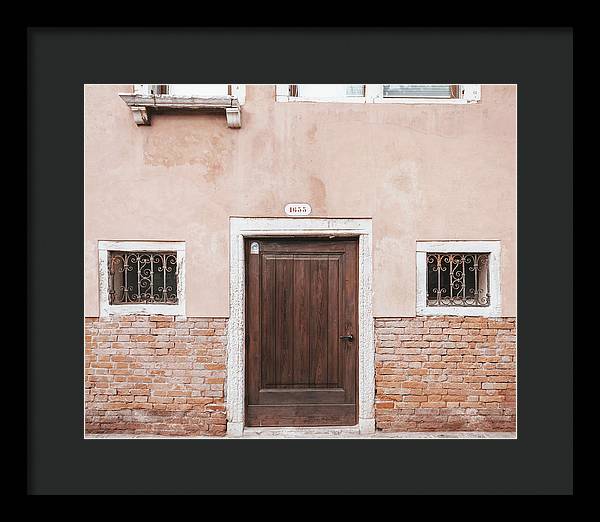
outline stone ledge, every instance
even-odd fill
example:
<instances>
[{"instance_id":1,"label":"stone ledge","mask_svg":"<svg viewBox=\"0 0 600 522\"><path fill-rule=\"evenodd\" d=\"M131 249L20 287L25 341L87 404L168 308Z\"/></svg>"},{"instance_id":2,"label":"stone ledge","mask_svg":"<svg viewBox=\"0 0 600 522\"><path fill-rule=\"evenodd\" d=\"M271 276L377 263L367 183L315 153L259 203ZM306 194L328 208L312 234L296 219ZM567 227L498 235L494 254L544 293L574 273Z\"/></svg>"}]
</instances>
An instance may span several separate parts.
<instances>
[{"instance_id":1,"label":"stone ledge","mask_svg":"<svg viewBox=\"0 0 600 522\"><path fill-rule=\"evenodd\" d=\"M241 128L241 110L239 101L237 97L228 95L218 96L192 96L121 93L120 97L131 109L134 121L138 125L150 125L150 112L192 111L197 112L211 112L224 110L229 128Z\"/></svg>"}]
</instances>

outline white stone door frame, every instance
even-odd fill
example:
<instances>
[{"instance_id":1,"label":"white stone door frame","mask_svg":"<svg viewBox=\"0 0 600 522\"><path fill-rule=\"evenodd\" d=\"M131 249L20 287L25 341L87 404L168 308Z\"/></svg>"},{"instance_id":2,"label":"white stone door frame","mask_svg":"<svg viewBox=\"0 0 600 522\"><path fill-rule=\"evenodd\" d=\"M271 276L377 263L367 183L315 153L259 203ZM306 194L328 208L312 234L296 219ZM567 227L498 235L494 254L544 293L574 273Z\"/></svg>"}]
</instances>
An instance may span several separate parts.
<instances>
[{"instance_id":1,"label":"white stone door frame","mask_svg":"<svg viewBox=\"0 0 600 522\"><path fill-rule=\"evenodd\" d=\"M374 405L375 395L375 351L374 328L372 305L372 220L368 218L252 218L230 217L230 312L228 326L226 403L227 415L227 434L231 436L242 436L244 429L245 407L245 286L244 238L250 236L279 236L296 237L300 236L339 237L359 237L359 360L358 364L359 416L359 433L374 433L375 429Z\"/></svg>"}]
</instances>

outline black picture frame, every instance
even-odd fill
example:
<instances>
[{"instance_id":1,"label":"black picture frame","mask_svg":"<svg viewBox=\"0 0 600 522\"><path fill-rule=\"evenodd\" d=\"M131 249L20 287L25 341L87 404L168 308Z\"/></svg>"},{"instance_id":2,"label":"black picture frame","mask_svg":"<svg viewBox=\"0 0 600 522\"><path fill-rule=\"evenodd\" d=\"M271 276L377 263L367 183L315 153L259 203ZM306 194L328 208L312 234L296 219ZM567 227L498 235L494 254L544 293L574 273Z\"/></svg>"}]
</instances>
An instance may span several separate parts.
<instances>
[{"instance_id":1,"label":"black picture frame","mask_svg":"<svg viewBox=\"0 0 600 522\"><path fill-rule=\"evenodd\" d=\"M27 357L27 493L34 494L571 494L573 486L573 343L572 339L573 125L573 28L189 28L36 28L27 29L28 244ZM275 83L300 80L317 83L398 81L426 82L518 83L518 405L518 439L505 440L85 440L83 418L83 251L84 180L83 85L93 83L137 83L141 81ZM70 275L61 288L49 292L44 283L46 274L63 270L67 263ZM555 277L555 266L538 262L549 250L560 253L562 277ZM404 49L401 70L394 49ZM201 49L221 49L219 53L201 53Z\"/></svg>"}]
</instances>

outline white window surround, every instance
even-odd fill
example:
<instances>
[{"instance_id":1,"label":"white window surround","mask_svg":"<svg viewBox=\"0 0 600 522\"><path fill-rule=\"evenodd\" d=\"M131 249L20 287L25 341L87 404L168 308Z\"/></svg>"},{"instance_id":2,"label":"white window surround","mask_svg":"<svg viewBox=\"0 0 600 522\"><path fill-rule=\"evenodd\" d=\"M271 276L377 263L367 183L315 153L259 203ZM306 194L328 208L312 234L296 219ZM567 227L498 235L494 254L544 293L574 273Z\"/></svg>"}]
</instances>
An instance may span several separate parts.
<instances>
[{"instance_id":1,"label":"white window surround","mask_svg":"<svg viewBox=\"0 0 600 522\"><path fill-rule=\"evenodd\" d=\"M417 299L416 308L417 316L439 316L443 315L470 316L501 317L502 312L501 307L502 302L500 276L501 256L501 242L497 240L480 241L476 240L449 240L445 241L417 241L416 252L417 276ZM464 253L489 253L489 278L490 300L489 306L427 306L427 253L453 253L451 252Z\"/></svg>"},{"instance_id":2,"label":"white window surround","mask_svg":"<svg viewBox=\"0 0 600 522\"><path fill-rule=\"evenodd\" d=\"M289 96L289 84L276 84L276 101L281 102L313 102L356 103L413 104L442 104L458 105L479 102L481 95L481 84L459 84L460 98L432 98L404 97L406 98L392 97L384 98L383 93L383 84L365 84L365 97L349 96L334 98L304 97Z\"/></svg>"},{"instance_id":3,"label":"white window surround","mask_svg":"<svg viewBox=\"0 0 600 522\"><path fill-rule=\"evenodd\" d=\"M244 238L250 236L305 236L344 237L353 236L359 238L359 330L358 397L359 429L361 433L374 433L375 429L375 352L374 323L372 307L372 220L367 218L254 218L230 217L230 314L228 323L226 409L227 407L227 434L233 436L242 436L244 431L245 406L245 283Z\"/></svg>"},{"instance_id":4,"label":"white window surround","mask_svg":"<svg viewBox=\"0 0 600 522\"><path fill-rule=\"evenodd\" d=\"M99 264L99 281L100 317L107 317L113 315L133 315L140 314L185 316L185 241L106 241L102 240L98 242ZM109 303L108 290L109 292L108 251L148 251L157 252L166 251L177 251L177 290L178 304L150 304L149 303L113 305Z\"/></svg>"}]
</instances>

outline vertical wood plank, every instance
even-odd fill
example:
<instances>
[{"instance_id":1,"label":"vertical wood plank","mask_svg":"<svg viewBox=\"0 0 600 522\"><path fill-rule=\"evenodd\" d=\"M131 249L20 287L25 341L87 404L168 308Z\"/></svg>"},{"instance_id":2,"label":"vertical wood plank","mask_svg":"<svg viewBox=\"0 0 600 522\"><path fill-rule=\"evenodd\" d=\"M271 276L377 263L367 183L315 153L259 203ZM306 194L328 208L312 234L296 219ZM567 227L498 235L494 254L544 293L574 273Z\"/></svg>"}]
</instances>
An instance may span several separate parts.
<instances>
[{"instance_id":1,"label":"vertical wood plank","mask_svg":"<svg viewBox=\"0 0 600 522\"><path fill-rule=\"evenodd\" d=\"M327 320L328 308L327 310L328 266L328 262L326 258L324 259L311 259L311 294L310 311L311 319L310 360L310 384L321 385L327 383L327 347L328 341Z\"/></svg>"},{"instance_id":2,"label":"vertical wood plank","mask_svg":"<svg viewBox=\"0 0 600 522\"><path fill-rule=\"evenodd\" d=\"M330 255L328 261L328 334L327 357L327 382L328 386L335 386L338 382L338 374L339 364L338 366L340 340L339 325L338 317L340 312L339 307L340 303L339 296L339 255Z\"/></svg>"},{"instance_id":3,"label":"vertical wood plank","mask_svg":"<svg viewBox=\"0 0 600 522\"><path fill-rule=\"evenodd\" d=\"M293 368L293 344L294 340L293 329L293 259L291 256L285 257L281 256L276 262L276 328L277 331L275 356L276 364L276 384L292 384Z\"/></svg>"},{"instance_id":4,"label":"vertical wood plank","mask_svg":"<svg viewBox=\"0 0 600 522\"><path fill-rule=\"evenodd\" d=\"M293 384L298 385L306 385L309 381L309 337L310 321L309 308L310 286L310 261L302 256L295 256L294 263L294 318L293 322L294 326L294 347Z\"/></svg>"},{"instance_id":5,"label":"vertical wood plank","mask_svg":"<svg viewBox=\"0 0 600 522\"><path fill-rule=\"evenodd\" d=\"M261 388L267 386L275 384L275 341L276 326L275 303L275 261L272 257L264 256L261 252L262 262L262 280L261 327L262 331L261 356ZM258 320L258 318L249 318L249 320Z\"/></svg>"}]
</instances>

